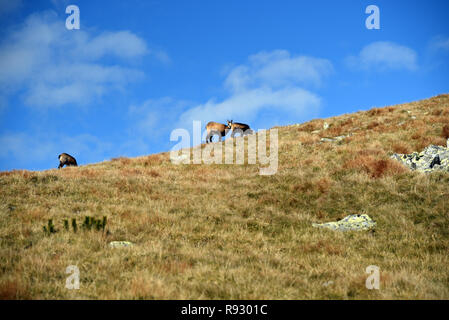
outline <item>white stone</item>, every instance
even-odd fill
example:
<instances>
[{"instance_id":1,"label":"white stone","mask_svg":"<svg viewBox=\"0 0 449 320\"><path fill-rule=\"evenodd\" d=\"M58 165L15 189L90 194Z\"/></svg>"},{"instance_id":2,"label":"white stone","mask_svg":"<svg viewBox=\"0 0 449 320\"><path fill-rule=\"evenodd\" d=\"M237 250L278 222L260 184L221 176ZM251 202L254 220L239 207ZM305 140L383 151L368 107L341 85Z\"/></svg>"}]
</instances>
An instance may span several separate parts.
<instances>
[{"instance_id":1,"label":"white stone","mask_svg":"<svg viewBox=\"0 0 449 320\"><path fill-rule=\"evenodd\" d=\"M109 243L109 245L112 249L113 248L130 247L131 246L134 244L128 241L113 241Z\"/></svg>"}]
</instances>

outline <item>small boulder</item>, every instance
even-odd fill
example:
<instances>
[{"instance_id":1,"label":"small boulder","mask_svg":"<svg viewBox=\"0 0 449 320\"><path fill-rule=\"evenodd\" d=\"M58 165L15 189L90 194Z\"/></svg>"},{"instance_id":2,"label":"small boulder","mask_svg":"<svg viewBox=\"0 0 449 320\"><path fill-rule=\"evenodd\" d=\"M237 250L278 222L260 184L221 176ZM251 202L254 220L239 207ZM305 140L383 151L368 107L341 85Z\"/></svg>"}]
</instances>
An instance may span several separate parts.
<instances>
[{"instance_id":1,"label":"small boulder","mask_svg":"<svg viewBox=\"0 0 449 320\"><path fill-rule=\"evenodd\" d=\"M113 241L109 243L109 246L112 248L118 248L129 247L133 246L133 243L128 241Z\"/></svg>"}]
</instances>

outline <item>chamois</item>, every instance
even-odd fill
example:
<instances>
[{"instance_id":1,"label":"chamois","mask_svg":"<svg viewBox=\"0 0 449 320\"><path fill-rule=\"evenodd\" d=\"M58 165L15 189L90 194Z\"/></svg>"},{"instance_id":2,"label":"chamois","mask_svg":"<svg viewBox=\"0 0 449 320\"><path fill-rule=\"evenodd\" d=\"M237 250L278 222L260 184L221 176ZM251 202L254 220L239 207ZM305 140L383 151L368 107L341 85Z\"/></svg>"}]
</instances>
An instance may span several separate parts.
<instances>
[{"instance_id":1,"label":"chamois","mask_svg":"<svg viewBox=\"0 0 449 320\"><path fill-rule=\"evenodd\" d=\"M228 120L228 125L220 124L222 123L213 122L209 122L206 126L207 132L206 143L212 142L212 138L216 133L219 137L219 142L226 134L226 130L231 128L230 127L229 122Z\"/></svg>"},{"instance_id":2,"label":"chamois","mask_svg":"<svg viewBox=\"0 0 449 320\"><path fill-rule=\"evenodd\" d=\"M64 165L69 166L78 166L75 158L70 155L66 153L63 153L58 156L58 158L60 163L58 167L58 169L62 168Z\"/></svg>"},{"instance_id":3,"label":"chamois","mask_svg":"<svg viewBox=\"0 0 449 320\"><path fill-rule=\"evenodd\" d=\"M241 123L234 123L233 120L229 121L230 120L227 121L228 127L232 129L231 137L234 137L236 133L238 133L240 132L242 136L254 133L252 129L250 129L249 125Z\"/></svg>"}]
</instances>

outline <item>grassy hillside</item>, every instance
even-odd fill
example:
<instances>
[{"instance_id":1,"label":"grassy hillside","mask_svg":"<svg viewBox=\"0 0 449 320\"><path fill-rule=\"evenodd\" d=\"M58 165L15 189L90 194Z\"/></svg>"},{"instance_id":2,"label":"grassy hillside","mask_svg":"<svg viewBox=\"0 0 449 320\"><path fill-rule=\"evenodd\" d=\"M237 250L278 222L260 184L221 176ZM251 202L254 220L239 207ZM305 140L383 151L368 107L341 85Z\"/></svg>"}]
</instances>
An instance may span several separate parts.
<instances>
[{"instance_id":1,"label":"grassy hillside","mask_svg":"<svg viewBox=\"0 0 449 320\"><path fill-rule=\"evenodd\" d=\"M429 144L445 145L449 134L449 95L442 95L426 100L312 121L279 128L279 167L276 175L259 176L259 165L173 165L167 153L135 158L120 158L92 165L39 172L18 171L0 172L0 298L65 299L323 299L411 299L449 299L449 173L414 173L388 156L393 152L408 153L421 150ZM355 213L367 213L377 222L376 232L338 232L311 227L312 223L333 221ZM75 218L80 224L87 216L99 218L107 216L107 232L78 229L77 233L64 230L63 220ZM367 290L365 268L374 264L380 268L380 290ZM80 269L80 290L66 290L66 268L74 264ZM108 243L115 240L133 241L134 246L126 248L109 248ZM42 231L48 220L52 218L58 232L48 235ZM349 138L336 142L320 142L320 138L350 134ZM324 121L331 126L323 131Z\"/></svg>"}]
</instances>

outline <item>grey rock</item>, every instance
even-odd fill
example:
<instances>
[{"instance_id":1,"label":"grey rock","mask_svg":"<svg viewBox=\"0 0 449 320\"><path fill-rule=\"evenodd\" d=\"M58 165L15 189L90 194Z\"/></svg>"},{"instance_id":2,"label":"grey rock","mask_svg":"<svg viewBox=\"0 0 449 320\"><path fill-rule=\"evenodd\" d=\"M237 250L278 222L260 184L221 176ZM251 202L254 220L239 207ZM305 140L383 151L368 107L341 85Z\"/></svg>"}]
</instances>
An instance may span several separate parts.
<instances>
[{"instance_id":1,"label":"grey rock","mask_svg":"<svg viewBox=\"0 0 449 320\"><path fill-rule=\"evenodd\" d=\"M338 137L325 138L321 138L320 141L323 142L338 142L343 140L350 136L352 136L352 133L351 133L347 135L336 136Z\"/></svg>"},{"instance_id":2,"label":"grey rock","mask_svg":"<svg viewBox=\"0 0 449 320\"><path fill-rule=\"evenodd\" d=\"M134 244L128 241L113 241L109 243L109 246L112 248L119 248L130 247L134 245Z\"/></svg>"},{"instance_id":3,"label":"grey rock","mask_svg":"<svg viewBox=\"0 0 449 320\"><path fill-rule=\"evenodd\" d=\"M394 154L390 157L401 162L412 170L427 172L438 171L445 171L449 172L449 147L430 145L421 152L414 152L411 154Z\"/></svg>"}]
</instances>

